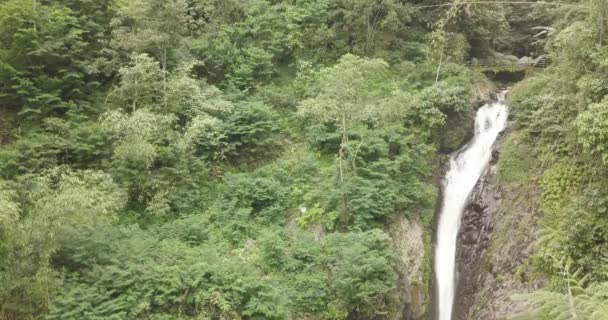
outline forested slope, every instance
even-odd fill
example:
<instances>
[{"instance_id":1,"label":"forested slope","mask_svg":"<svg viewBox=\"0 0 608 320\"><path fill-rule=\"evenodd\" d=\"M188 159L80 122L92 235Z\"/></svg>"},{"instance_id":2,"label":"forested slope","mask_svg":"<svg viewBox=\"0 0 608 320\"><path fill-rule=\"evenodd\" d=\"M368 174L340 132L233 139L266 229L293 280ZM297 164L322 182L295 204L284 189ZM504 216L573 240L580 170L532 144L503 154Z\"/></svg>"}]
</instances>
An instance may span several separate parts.
<instances>
[{"instance_id":1,"label":"forested slope","mask_svg":"<svg viewBox=\"0 0 608 320\"><path fill-rule=\"evenodd\" d=\"M472 112L493 87L483 75L464 66L469 59L489 57L494 50L516 54L539 32L528 27L553 23L558 31L530 45L541 52L546 45L555 66L517 85L511 97L517 135L535 156L530 175L515 174L510 182L529 178L543 189L541 206L544 231L537 255L530 262L536 273L550 276L549 290L532 296L550 318L556 302L576 302L577 314L604 308L606 272L605 164L608 157L605 146L605 19L606 5L600 0L579 1L586 7L542 9L499 4L471 5L439 0L400 1L282 0L0 0L0 319L422 319L428 314L432 224L437 198L437 178L446 154L457 149L469 135ZM585 288L563 287L565 273Z\"/></svg>"},{"instance_id":2,"label":"forested slope","mask_svg":"<svg viewBox=\"0 0 608 320\"><path fill-rule=\"evenodd\" d=\"M429 311L430 226L437 192L431 181L439 148L452 151L463 141L465 129L455 138L446 124L466 121L471 109L473 74L460 65L466 57L466 39L457 26L431 38L432 22L443 17L444 9L419 11L415 3L395 1L258 1L200 0L72 1L0 0L0 102L3 127L0 154L0 319L347 319L394 318ZM395 220L418 234L387 233ZM432 42L451 49L441 56L442 71L437 72L438 51L428 44ZM417 301L403 294L417 285ZM415 265L405 274L404 263Z\"/></svg>"},{"instance_id":3,"label":"forested slope","mask_svg":"<svg viewBox=\"0 0 608 320\"><path fill-rule=\"evenodd\" d=\"M608 221L606 214L606 152L606 73L608 49L605 34L607 28L608 4L604 1L571 2L578 5L556 7L541 14L551 18L549 26L550 34L544 46L553 63L551 67L526 79L514 87L509 97L513 122L504 144L499 165L499 177L505 196L490 248L484 263L484 289L476 296L477 306L470 317L488 319L520 318L525 319L608 319L607 263ZM539 16L539 12L531 12L531 16Z\"/></svg>"}]
</instances>

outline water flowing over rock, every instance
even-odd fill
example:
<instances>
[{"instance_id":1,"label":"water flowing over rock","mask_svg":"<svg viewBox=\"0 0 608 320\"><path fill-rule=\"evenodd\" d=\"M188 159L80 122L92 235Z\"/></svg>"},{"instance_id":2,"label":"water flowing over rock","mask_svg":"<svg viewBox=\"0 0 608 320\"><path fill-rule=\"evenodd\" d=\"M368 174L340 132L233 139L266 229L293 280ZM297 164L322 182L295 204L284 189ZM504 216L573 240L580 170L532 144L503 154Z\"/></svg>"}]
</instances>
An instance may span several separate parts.
<instances>
[{"instance_id":1,"label":"water flowing over rock","mask_svg":"<svg viewBox=\"0 0 608 320\"><path fill-rule=\"evenodd\" d=\"M500 137L493 145L490 165L483 173L470 195L470 201L464 211L457 240L456 263L456 269L457 279L455 293L453 319L461 320L470 319L470 308L474 303L475 295L479 289L481 277L481 263L489 243L494 225L494 217L502 203L502 193L497 181L497 164L499 155Z\"/></svg>"},{"instance_id":2,"label":"water flowing over rock","mask_svg":"<svg viewBox=\"0 0 608 320\"><path fill-rule=\"evenodd\" d=\"M489 103L478 110L475 122L475 135L472 141L462 149L450 157L450 166L444 180L442 208L440 214L436 238L434 263L437 315L438 320L452 320L453 308L458 280L458 275L456 266L457 250L457 239L465 207L473 212L483 212L483 207L476 208L475 202L468 206L471 193L478 184L479 179L488 168L492 158L494 144L500 133L504 130L508 114L508 109L504 102L504 93L502 93L497 102ZM473 233L469 240L473 242L477 241L480 234Z\"/></svg>"}]
</instances>

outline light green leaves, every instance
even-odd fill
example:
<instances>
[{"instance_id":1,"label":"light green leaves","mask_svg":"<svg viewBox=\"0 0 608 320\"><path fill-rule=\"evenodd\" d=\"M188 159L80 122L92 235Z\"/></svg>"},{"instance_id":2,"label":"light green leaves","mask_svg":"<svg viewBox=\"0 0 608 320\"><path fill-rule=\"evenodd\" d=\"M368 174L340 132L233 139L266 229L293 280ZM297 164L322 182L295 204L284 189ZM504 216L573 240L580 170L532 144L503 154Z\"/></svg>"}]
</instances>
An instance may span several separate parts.
<instances>
[{"instance_id":1,"label":"light green leaves","mask_svg":"<svg viewBox=\"0 0 608 320\"><path fill-rule=\"evenodd\" d=\"M21 312L43 312L54 295L59 281L58 272L51 267L51 258L60 245L58 239L85 230L92 230L100 226L116 221L118 212L122 210L126 203L126 194L113 180L108 174L93 170L72 170L66 167L56 167L39 176L23 176L17 186L19 193L19 203L10 198L17 193L5 189L6 185L3 183L0 190L0 242L0 299L5 304L12 304L23 299L31 299L32 303ZM10 228L5 228L5 223L10 220ZM20 217L14 216L21 211Z\"/></svg>"},{"instance_id":2,"label":"light green leaves","mask_svg":"<svg viewBox=\"0 0 608 320\"><path fill-rule=\"evenodd\" d=\"M162 95L162 73L158 62L146 54L133 54L129 65L120 68L119 72L121 80L120 86L116 90L116 94L124 104L124 108L130 107L133 112L137 110L138 107L153 106L156 104L160 104Z\"/></svg>"},{"instance_id":3,"label":"light green leaves","mask_svg":"<svg viewBox=\"0 0 608 320\"><path fill-rule=\"evenodd\" d=\"M569 268L562 265L560 276L562 277L563 287L560 292L550 291L537 291L532 293L513 295L515 300L523 301L535 309L528 311L524 316L516 318L521 320L526 319L543 319L568 320L572 319L591 320L604 320L608 319L608 283L604 282L594 283L590 283L588 277L582 275L582 268L575 272L570 272ZM564 261L556 263L561 265Z\"/></svg>"},{"instance_id":4,"label":"light green leaves","mask_svg":"<svg viewBox=\"0 0 608 320\"><path fill-rule=\"evenodd\" d=\"M173 49L187 31L188 21L188 3L184 0L134 0L125 2L118 6L118 13L111 23L114 25L112 46L128 53L134 53L153 52L155 56L159 58L163 66L167 66L167 50Z\"/></svg>"},{"instance_id":5,"label":"light green leaves","mask_svg":"<svg viewBox=\"0 0 608 320\"><path fill-rule=\"evenodd\" d=\"M12 226L18 219L21 211L19 206L15 200L17 195L15 191L10 188L8 183L4 181L0 180L0 233L3 228L7 228Z\"/></svg>"},{"instance_id":6,"label":"light green leaves","mask_svg":"<svg viewBox=\"0 0 608 320\"><path fill-rule=\"evenodd\" d=\"M354 308L363 315L372 316L376 310L386 310L391 302L390 299L396 277L396 273L392 266L394 257L390 247L389 236L380 230L376 229L368 232L343 234L337 233L331 235L326 239L325 252L331 279L331 287L341 302L349 309Z\"/></svg>"},{"instance_id":7,"label":"light green leaves","mask_svg":"<svg viewBox=\"0 0 608 320\"><path fill-rule=\"evenodd\" d=\"M206 148L215 149L218 153L214 156L220 156L221 147L224 143L225 134L223 132L223 124L219 119L205 115L200 115L193 118L188 125L184 134L184 141L186 146L195 148L199 146L205 146Z\"/></svg>"},{"instance_id":8,"label":"light green leaves","mask_svg":"<svg viewBox=\"0 0 608 320\"><path fill-rule=\"evenodd\" d=\"M390 94L390 86L388 64L382 60L361 58L349 54L342 57L337 65L324 69L320 73L318 81L320 90L316 97L305 100L298 108L298 114L303 117L323 122L332 122L346 130L356 121L365 121L381 117L386 114L386 110L380 106L379 100Z\"/></svg>"},{"instance_id":9,"label":"light green leaves","mask_svg":"<svg viewBox=\"0 0 608 320\"><path fill-rule=\"evenodd\" d=\"M608 164L608 100L605 100L600 103L596 103L589 106L586 111L579 114L576 120L576 125L578 136L578 142L582 145L584 150L593 156L598 156L604 164Z\"/></svg>"},{"instance_id":10,"label":"light green leaves","mask_svg":"<svg viewBox=\"0 0 608 320\"><path fill-rule=\"evenodd\" d=\"M136 164L139 168L149 168L156 156L157 152L157 144L165 138L172 131L176 118L170 115L164 116L153 113L144 109L140 109L131 114L126 114L120 111L109 111L102 116L102 126L113 139L115 142L114 159L126 163Z\"/></svg>"},{"instance_id":11,"label":"light green leaves","mask_svg":"<svg viewBox=\"0 0 608 320\"><path fill-rule=\"evenodd\" d=\"M120 140L129 139L139 139L152 141L161 139L166 135L167 131L171 130L176 120L174 116L170 115L164 115L156 114L144 109L145 110L139 110L131 114L128 114L121 111L110 111L105 113L101 118L102 126L112 138Z\"/></svg>"},{"instance_id":12,"label":"light green leaves","mask_svg":"<svg viewBox=\"0 0 608 320\"><path fill-rule=\"evenodd\" d=\"M35 189L29 196L33 200L31 209L37 213L30 213L31 218L41 222L49 223L53 225L61 225L65 222L73 223L90 228L94 227L97 219L114 219L118 211L124 207L126 199L125 194L113 181L109 175L98 171L74 171L61 167L57 167L34 181Z\"/></svg>"},{"instance_id":13,"label":"light green leaves","mask_svg":"<svg viewBox=\"0 0 608 320\"><path fill-rule=\"evenodd\" d=\"M223 93L215 87L206 84L201 80L195 79L190 75L193 65L188 63L172 73L168 80L167 87L167 106L169 110L179 115L191 119L198 116L208 115L217 116L222 116L231 112L234 107L232 103L225 98Z\"/></svg>"}]
</instances>

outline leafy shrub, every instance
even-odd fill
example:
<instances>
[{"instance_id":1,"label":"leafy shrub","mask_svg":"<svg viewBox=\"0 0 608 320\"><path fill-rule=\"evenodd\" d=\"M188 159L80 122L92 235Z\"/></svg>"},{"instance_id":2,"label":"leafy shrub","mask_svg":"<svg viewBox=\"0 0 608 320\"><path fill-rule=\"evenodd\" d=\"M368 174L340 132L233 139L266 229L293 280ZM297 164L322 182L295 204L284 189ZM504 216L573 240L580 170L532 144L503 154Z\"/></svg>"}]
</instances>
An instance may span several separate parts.
<instances>
[{"instance_id":1,"label":"leafy shrub","mask_svg":"<svg viewBox=\"0 0 608 320\"><path fill-rule=\"evenodd\" d=\"M235 319L245 317L269 319L284 319L286 314L285 301L272 286L259 278L255 270L247 266L237 259L219 257L212 250L204 250L198 247L189 247L178 241L169 239L160 241L143 233L135 228L122 231L122 236L110 242L114 258L109 264L98 261L89 269L82 270L68 279L59 296L52 304L48 319L80 319L84 317L91 319L145 319L180 314L183 319L214 318L224 318Z\"/></svg>"},{"instance_id":2,"label":"leafy shrub","mask_svg":"<svg viewBox=\"0 0 608 320\"><path fill-rule=\"evenodd\" d=\"M421 95L420 102L429 105L425 108L436 108L446 115L453 115L461 113L464 113L470 109L470 104L468 98L468 89L465 87L452 85L444 81L442 81L421 91Z\"/></svg>"},{"instance_id":3,"label":"leafy shrub","mask_svg":"<svg viewBox=\"0 0 608 320\"><path fill-rule=\"evenodd\" d=\"M604 164L608 164L608 100L604 100L603 102L590 105L586 110L578 115L576 122L579 143L581 144L586 152L592 156L598 156Z\"/></svg>"},{"instance_id":4,"label":"leafy shrub","mask_svg":"<svg viewBox=\"0 0 608 320\"><path fill-rule=\"evenodd\" d=\"M390 241L388 235L377 229L363 233L349 233L345 234L335 233L328 236L324 249L324 260L329 269L331 282L330 287L336 298L347 310L354 310L354 315L372 317L379 310L387 310L395 300L394 284L396 273L393 267L394 263L394 257L390 247Z\"/></svg>"},{"instance_id":5,"label":"leafy shrub","mask_svg":"<svg viewBox=\"0 0 608 320\"><path fill-rule=\"evenodd\" d=\"M252 157L265 155L272 152L273 147L277 146L277 134L279 130L278 115L270 107L258 102L252 102L243 104L235 108L234 112L226 119L225 132L226 139L228 146L228 153L234 160L250 161Z\"/></svg>"},{"instance_id":6,"label":"leafy shrub","mask_svg":"<svg viewBox=\"0 0 608 320\"><path fill-rule=\"evenodd\" d=\"M288 198L284 186L277 181L271 178L261 177L252 177L246 174L228 175L225 180L225 186L226 190L232 190L224 194L224 201L233 202L240 207L251 209L251 217L264 222L273 223L280 223L284 221L285 217L285 213Z\"/></svg>"}]
</instances>

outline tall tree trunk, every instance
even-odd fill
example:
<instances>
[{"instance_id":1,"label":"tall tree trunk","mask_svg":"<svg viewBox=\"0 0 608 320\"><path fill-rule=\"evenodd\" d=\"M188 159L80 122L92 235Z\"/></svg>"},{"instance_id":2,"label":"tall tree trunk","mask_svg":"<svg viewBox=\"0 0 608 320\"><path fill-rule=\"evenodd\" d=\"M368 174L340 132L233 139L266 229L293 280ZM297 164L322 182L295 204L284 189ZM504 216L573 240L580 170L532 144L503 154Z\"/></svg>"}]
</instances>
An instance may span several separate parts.
<instances>
[{"instance_id":1,"label":"tall tree trunk","mask_svg":"<svg viewBox=\"0 0 608 320\"><path fill-rule=\"evenodd\" d=\"M379 17L380 11L374 11L374 8L372 4L371 11L368 16L367 23L366 44L364 50L366 54L370 54L373 47L376 30L379 24Z\"/></svg>"},{"instance_id":2,"label":"tall tree trunk","mask_svg":"<svg viewBox=\"0 0 608 320\"><path fill-rule=\"evenodd\" d=\"M167 50L166 45L162 45L161 50L161 61L162 67L163 87L163 107L167 108L166 107L167 103L167 83L166 85L167 79Z\"/></svg>"},{"instance_id":3,"label":"tall tree trunk","mask_svg":"<svg viewBox=\"0 0 608 320\"><path fill-rule=\"evenodd\" d=\"M34 14L33 26L35 31L37 31L37 18L36 14L37 8L37 0L32 0L32 10Z\"/></svg>"},{"instance_id":4,"label":"tall tree trunk","mask_svg":"<svg viewBox=\"0 0 608 320\"><path fill-rule=\"evenodd\" d=\"M443 39L442 42L442 46L440 55L440 59L438 65L437 71L436 72L436 76L435 83L437 83L439 78L441 66L442 66L444 54L445 46L445 39Z\"/></svg>"},{"instance_id":5,"label":"tall tree trunk","mask_svg":"<svg viewBox=\"0 0 608 320\"><path fill-rule=\"evenodd\" d=\"M339 151L339 163L340 179L342 186L344 183L343 162L344 152L348 138L346 124L346 113L347 112L343 111L342 116L342 139ZM348 202L346 194L342 193L343 210L341 214L341 220L347 223L349 218L348 211Z\"/></svg>"},{"instance_id":6,"label":"tall tree trunk","mask_svg":"<svg viewBox=\"0 0 608 320\"><path fill-rule=\"evenodd\" d=\"M606 11L608 10L606 4L602 2L600 9L600 18L599 16L600 24L600 45L603 44L604 40L604 35L606 26L607 18Z\"/></svg>"},{"instance_id":7,"label":"tall tree trunk","mask_svg":"<svg viewBox=\"0 0 608 320\"><path fill-rule=\"evenodd\" d=\"M132 108L132 112L135 112L136 110L136 102L138 98L139 90L139 86L138 88L139 82L139 78L136 74L135 79L135 91L133 99ZM139 56L136 56L136 64L139 64Z\"/></svg>"},{"instance_id":8,"label":"tall tree trunk","mask_svg":"<svg viewBox=\"0 0 608 320\"><path fill-rule=\"evenodd\" d=\"M342 139L339 151L339 162L340 180L342 184L344 181L342 160L343 160L345 144L347 143L346 122L346 116L344 112L342 115Z\"/></svg>"}]
</instances>

